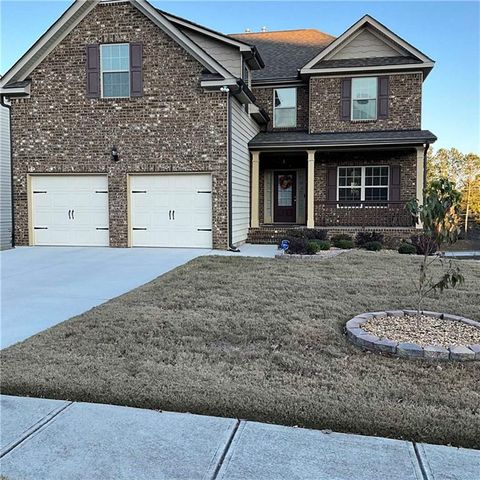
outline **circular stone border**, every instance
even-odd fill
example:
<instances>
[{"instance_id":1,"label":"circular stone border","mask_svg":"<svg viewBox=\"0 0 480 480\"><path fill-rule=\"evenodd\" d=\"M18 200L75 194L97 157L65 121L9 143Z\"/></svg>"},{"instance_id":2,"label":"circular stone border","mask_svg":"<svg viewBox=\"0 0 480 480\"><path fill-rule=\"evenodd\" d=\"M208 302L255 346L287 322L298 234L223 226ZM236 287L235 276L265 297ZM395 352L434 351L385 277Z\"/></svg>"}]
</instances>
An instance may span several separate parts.
<instances>
[{"instance_id":1,"label":"circular stone border","mask_svg":"<svg viewBox=\"0 0 480 480\"><path fill-rule=\"evenodd\" d=\"M476 344L464 346L454 346L447 348L436 345L423 347L414 343L404 343L386 339L382 339L362 329L361 326L369 320L376 318L390 316L400 317L406 315L415 315L419 312L415 310L389 310L391 311L373 312L368 312L360 314L349 320L346 324L346 334L351 343L357 346L367 350L379 353L386 353L400 357L414 359L440 360L463 361L480 361L480 344ZM462 322L480 328L480 322L475 321L464 317L443 313L428 311L420 311L421 314L433 317L449 320Z\"/></svg>"}]
</instances>

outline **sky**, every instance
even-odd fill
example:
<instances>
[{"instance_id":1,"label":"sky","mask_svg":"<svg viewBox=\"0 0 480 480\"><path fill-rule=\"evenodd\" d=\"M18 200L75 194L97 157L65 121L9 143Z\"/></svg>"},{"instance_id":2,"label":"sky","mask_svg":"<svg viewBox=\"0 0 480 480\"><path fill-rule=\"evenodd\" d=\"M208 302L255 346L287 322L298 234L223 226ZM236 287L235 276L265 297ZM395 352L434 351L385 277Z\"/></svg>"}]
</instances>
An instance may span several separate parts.
<instances>
[{"instance_id":1,"label":"sky","mask_svg":"<svg viewBox=\"0 0 480 480\"><path fill-rule=\"evenodd\" d=\"M303 28L314 28L338 36L365 14L368 13L434 60L436 65L423 84L422 128L430 130L438 137L434 149L455 147L464 152L480 153L480 1L307 1L258 1L254 2L224 1L154 1L152 5L224 33L243 32L247 28L258 32L264 25L269 30L283 30ZM0 0L0 70L3 75L51 25L68 7L72 2L63 0L49 1Z\"/></svg>"}]
</instances>

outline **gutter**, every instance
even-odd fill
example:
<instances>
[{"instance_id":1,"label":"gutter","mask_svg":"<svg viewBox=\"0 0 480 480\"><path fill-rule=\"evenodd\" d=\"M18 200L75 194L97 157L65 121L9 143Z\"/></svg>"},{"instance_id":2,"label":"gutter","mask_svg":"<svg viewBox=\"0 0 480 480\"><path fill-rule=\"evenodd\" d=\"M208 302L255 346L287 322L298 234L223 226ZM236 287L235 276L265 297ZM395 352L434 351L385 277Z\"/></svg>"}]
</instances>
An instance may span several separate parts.
<instances>
[{"instance_id":1,"label":"gutter","mask_svg":"<svg viewBox=\"0 0 480 480\"><path fill-rule=\"evenodd\" d=\"M0 95L0 104L4 107L8 109L9 121L9 145L10 167L10 174L11 178L10 193L11 215L11 223L12 227L11 240L11 247L14 248L15 246L15 227L14 204L14 176L12 148L12 132L11 109L11 105L5 103L5 95Z\"/></svg>"}]
</instances>

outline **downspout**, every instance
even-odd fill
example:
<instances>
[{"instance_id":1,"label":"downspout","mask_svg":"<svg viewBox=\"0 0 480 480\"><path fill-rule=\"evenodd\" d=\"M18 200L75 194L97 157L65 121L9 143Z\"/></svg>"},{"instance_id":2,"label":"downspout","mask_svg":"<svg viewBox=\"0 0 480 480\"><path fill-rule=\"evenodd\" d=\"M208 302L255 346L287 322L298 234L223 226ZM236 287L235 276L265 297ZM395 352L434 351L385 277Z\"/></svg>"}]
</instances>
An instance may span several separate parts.
<instances>
[{"instance_id":1,"label":"downspout","mask_svg":"<svg viewBox=\"0 0 480 480\"><path fill-rule=\"evenodd\" d=\"M232 213L233 212L232 203L232 187L233 183L232 178L232 107L232 97L229 90L227 93L227 158L228 184L227 190L228 190L228 238L229 251L234 252L241 252L238 248L233 245Z\"/></svg>"},{"instance_id":2,"label":"downspout","mask_svg":"<svg viewBox=\"0 0 480 480\"><path fill-rule=\"evenodd\" d=\"M14 198L14 177L12 147L12 130L11 109L11 105L5 103L5 95L0 95L0 104L4 107L8 109L9 123L9 145L10 167L10 173L11 179L10 192L11 214L11 223L12 227L11 240L11 245L13 249L15 246L15 227L14 204L13 200Z\"/></svg>"}]
</instances>

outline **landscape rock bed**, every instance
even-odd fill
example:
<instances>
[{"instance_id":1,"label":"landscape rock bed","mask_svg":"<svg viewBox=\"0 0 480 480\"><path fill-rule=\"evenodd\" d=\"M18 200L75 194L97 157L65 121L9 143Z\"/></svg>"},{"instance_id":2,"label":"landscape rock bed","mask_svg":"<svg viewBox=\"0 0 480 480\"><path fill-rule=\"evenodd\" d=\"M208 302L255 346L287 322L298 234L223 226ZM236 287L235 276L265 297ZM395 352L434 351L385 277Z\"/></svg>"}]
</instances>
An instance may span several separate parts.
<instances>
[{"instance_id":1,"label":"landscape rock bed","mask_svg":"<svg viewBox=\"0 0 480 480\"><path fill-rule=\"evenodd\" d=\"M419 358L435 360L470 361L475 360L480 360L480 323L460 316L441 313L423 311L419 317L416 311L410 310L393 310L395 311L371 312L363 313L349 320L346 325L347 338L354 344L369 351L389 354L407 358Z\"/></svg>"}]
</instances>

